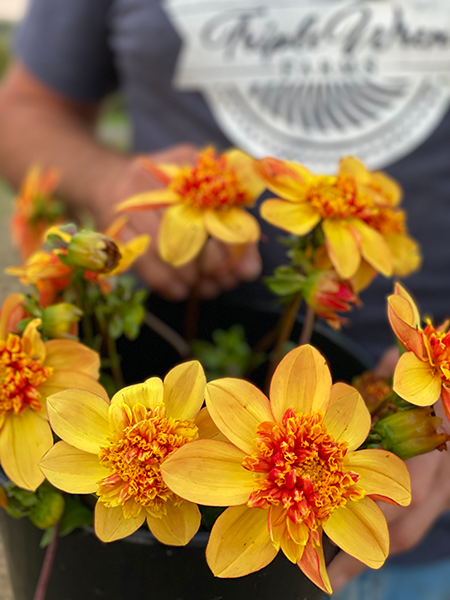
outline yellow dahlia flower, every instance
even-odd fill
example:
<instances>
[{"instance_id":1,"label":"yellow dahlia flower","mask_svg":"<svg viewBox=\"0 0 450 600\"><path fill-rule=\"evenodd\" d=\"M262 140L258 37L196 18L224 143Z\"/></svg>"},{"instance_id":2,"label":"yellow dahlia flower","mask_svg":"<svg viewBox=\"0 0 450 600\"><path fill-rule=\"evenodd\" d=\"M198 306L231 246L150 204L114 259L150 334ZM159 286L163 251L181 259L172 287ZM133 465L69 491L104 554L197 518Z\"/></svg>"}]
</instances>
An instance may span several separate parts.
<instances>
[{"instance_id":1,"label":"yellow dahlia flower","mask_svg":"<svg viewBox=\"0 0 450 600\"><path fill-rule=\"evenodd\" d=\"M349 157L342 160L337 177L312 174L300 165L271 158L262 159L256 168L261 178L269 189L281 197L267 200L261 205L261 215L266 221L291 233L301 236L308 234L318 223L322 224L329 256L339 275L345 279L352 278L357 272L363 259L377 271L386 276L396 275L405 276L419 268L422 259L418 245L407 233L404 222L406 216L397 207L401 200L402 192L398 184L382 172L371 173L357 159Z\"/></svg>"},{"instance_id":2,"label":"yellow dahlia flower","mask_svg":"<svg viewBox=\"0 0 450 600\"><path fill-rule=\"evenodd\" d=\"M421 320L417 307L409 294L400 284L396 284L395 293L388 298L388 314L391 325L396 335L407 351L400 358L395 369L393 385L394 391L407 401L418 406L428 406L434 404L441 396L443 409L450 420L450 343L449 320L436 328L429 321L424 329L421 328Z\"/></svg>"},{"instance_id":3,"label":"yellow dahlia flower","mask_svg":"<svg viewBox=\"0 0 450 600\"><path fill-rule=\"evenodd\" d=\"M160 173L168 185L165 189L157 189L139 194L119 204L118 211L132 211L150 209L167 206L160 227L158 241L159 252L164 261L178 267L194 259L201 251L209 235L227 244L244 244L257 241L261 235L258 222L244 207L251 207L265 188L253 171L254 159L234 148L221 155L216 155L213 148L208 148L198 154L197 161L193 167L182 167L171 164L160 164L152 166L152 171Z\"/></svg>"},{"instance_id":4,"label":"yellow dahlia flower","mask_svg":"<svg viewBox=\"0 0 450 600\"><path fill-rule=\"evenodd\" d=\"M160 472L161 466L176 449L199 437L215 437L218 433L206 410L202 410L206 380L201 366L196 360L174 367L163 381L155 376L144 383L122 389L109 402L89 392L70 390L52 396L48 402L50 421L54 430L61 439L42 460L41 467L47 478L53 485L69 493L96 493L98 497L95 513L95 531L100 539L107 542L126 537L138 529L146 519L153 536L163 543L173 545L186 545L199 528L201 517L197 505L182 499L171 491L164 482Z\"/></svg>"},{"instance_id":5,"label":"yellow dahlia flower","mask_svg":"<svg viewBox=\"0 0 450 600\"><path fill-rule=\"evenodd\" d=\"M272 379L269 399L249 382L228 378L207 383L206 401L211 417L229 443L218 440L200 440L178 449L162 464L161 471L165 482L175 493L192 502L215 506L229 506L213 526L206 553L208 563L214 574L220 577L238 577L261 569L273 560L279 549L325 592L332 593L325 567L322 545L323 531L343 550L373 568L379 568L388 556L389 541L386 520L374 499L405 505L410 503L410 482L406 465L395 455L383 450L357 450L369 433L371 422L370 415L358 391L343 383L332 384L328 367L319 352L307 344L292 351L281 361Z\"/></svg>"},{"instance_id":6,"label":"yellow dahlia flower","mask_svg":"<svg viewBox=\"0 0 450 600\"><path fill-rule=\"evenodd\" d=\"M0 315L0 459L2 467L9 478L17 485L25 489L34 490L43 482L44 476L38 467L42 456L53 446L53 436L47 419L46 404L47 397L56 392L66 389L68 384L74 387L91 391L100 395L104 394L103 388L97 381L100 363L98 354L77 342L68 340L51 340L44 343L38 330L41 321L37 318L28 324L22 336L12 332L11 316L25 299L20 294L8 297L2 307Z\"/></svg>"}]
</instances>

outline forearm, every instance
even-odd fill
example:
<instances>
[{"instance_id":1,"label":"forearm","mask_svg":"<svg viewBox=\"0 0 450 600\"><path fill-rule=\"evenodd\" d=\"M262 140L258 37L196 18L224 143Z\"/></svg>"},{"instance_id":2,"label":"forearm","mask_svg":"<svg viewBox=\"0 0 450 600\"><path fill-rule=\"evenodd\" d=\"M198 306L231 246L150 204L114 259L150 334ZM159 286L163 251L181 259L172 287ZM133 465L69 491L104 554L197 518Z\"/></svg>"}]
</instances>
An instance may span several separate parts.
<instances>
[{"instance_id":1,"label":"forearm","mask_svg":"<svg viewBox=\"0 0 450 600\"><path fill-rule=\"evenodd\" d=\"M87 106L85 110L71 110L69 102L56 99L49 103L47 98L23 88L18 92L15 82L16 74L14 70L4 82L0 90L0 173L13 185L17 187L31 164L57 168L61 173L60 194L71 208L92 208L93 203L104 195L104 187L114 189L115 181L119 182L122 173L127 169L131 158L108 149L99 144L94 135L96 108Z\"/></svg>"}]
</instances>

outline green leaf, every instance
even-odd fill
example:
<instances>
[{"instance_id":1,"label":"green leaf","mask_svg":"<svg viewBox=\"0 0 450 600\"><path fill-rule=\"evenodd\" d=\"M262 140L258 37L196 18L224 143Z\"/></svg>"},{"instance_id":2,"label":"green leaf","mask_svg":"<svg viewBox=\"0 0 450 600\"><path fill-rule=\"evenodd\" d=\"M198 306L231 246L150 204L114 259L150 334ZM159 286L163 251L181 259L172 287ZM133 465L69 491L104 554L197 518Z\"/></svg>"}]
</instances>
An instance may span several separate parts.
<instances>
[{"instance_id":1,"label":"green leaf","mask_svg":"<svg viewBox=\"0 0 450 600\"><path fill-rule=\"evenodd\" d=\"M288 266L283 266L276 268L273 277L266 277L264 280L266 284L273 293L279 296L291 296L301 292L305 281L305 277L299 273L296 269Z\"/></svg>"},{"instance_id":2,"label":"green leaf","mask_svg":"<svg viewBox=\"0 0 450 600\"><path fill-rule=\"evenodd\" d=\"M128 339L133 340L137 338L140 332L140 330L144 317L144 307L141 305L130 305L126 310L123 319L123 331L125 335Z\"/></svg>"},{"instance_id":3,"label":"green leaf","mask_svg":"<svg viewBox=\"0 0 450 600\"><path fill-rule=\"evenodd\" d=\"M113 314L109 321L108 326L108 334L114 339L118 339L122 335L123 331L123 321L122 317L118 314Z\"/></svg>"},{"instance_id":4,"label":"green leaf","mask_svg":"<svg viewBox=\"0 0 450 600\"><path fill-rule=\"evenodd\" d=\"M45 530L43 535L38 546L42 549L46 548L51 542L53 539L55 532L55 526L52 526Z\"/></svg>"},{"instance_id":5,"label":"green leaf","mask_svg":"<svg viewBox=\"0 0 450 600\"><path fill-rule=\"evenodd\" d=\"M65 509L61 519L60 528L60 536L64 536L69 534L76 528L92 526L93 522L93 511L85 505L81 503L80 499L77 496L67 495Z\"/></svg>"},{"instance_id":6,"label":"green leaf","mask_svg":"<svg viewBox=\"0 0 450 600\"><path fill-rule=\"evenodd\" d=\"M32 523L37 527L41 529L47 529L53 526L61 519L65 506L65 501L62 493L55 489L46 489L38 488L38 501L32 509L30 510L29 517Z\"/></svg>"}]
</instances>

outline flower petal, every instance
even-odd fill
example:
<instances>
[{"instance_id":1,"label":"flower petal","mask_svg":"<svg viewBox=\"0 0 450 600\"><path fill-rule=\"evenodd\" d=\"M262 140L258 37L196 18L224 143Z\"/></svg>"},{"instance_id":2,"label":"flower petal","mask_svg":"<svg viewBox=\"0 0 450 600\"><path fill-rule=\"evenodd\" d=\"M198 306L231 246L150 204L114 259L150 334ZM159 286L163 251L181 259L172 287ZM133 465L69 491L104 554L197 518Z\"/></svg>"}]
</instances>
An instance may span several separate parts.
<instances>
[{"instance_id":1,"label":"flower petal","mask_svg":"<svg viewBox=\"0 0 450 600\"><path fill-rule=\"evenodd\" d=\"M372 265L377 271L387 277L391 277L393 268L391 254L389 247L383 236L377 231L369 226L364 222L358 219L350 219L349 223L351 227L357 229L361 235L361 253L368 263Z\"/></svg>"},{"instance_id":2,"label":"flower petal","mask_svg":"<svg viewBox=\"0 0 450 600\"><path fill-rule=\"evenodd\" d=\"M164 401L167 417L183 419L194 418L200 410L205 398L205 394L206 378L201 364L197 361L190 361L177 366L170 371L166 376L164 380Z\"/></svg>"},{"instance_id":3,"label":"flower petal","mask_svg":"<svg viewBox=\"0 0 450 600\"><path fill-rule=\"evenodd\" d=\"M42 322L41 319L34 319L28 323L22 336L22 346L25 353L38 360L42 363L44 361L46 354L46 346L42 339L41 335L38 329Z\"/></svg>"},{"instance_id":4,"label":"flower petal","mask_svg":"<svg viewBox=\"0 0 450 600\"><path fill-rule=\"evenodd\" d=\"M443 384L441 392L442 406L445 414L450 421L450 390L448 386L444 385Z\"/></svg>"},{"instance_id":5,"label":"flower petal","mask_svg":"<svg viewBox=\"0 0 450 600\"><path fill-rule=\"evenodd\" d=\"M107 507L101 502L97 502L95 510L95 534L104 542L110 542L127 537L136 531L143 523L145 519L145 511L141 511L137 517L133 518L125 518L122 506L116 507Z\"/></svg>"},{"instance_id":6,"label":"flower petal","mask_svg":"<svg viewBox=\"0 0 450 600\"><path fill-rule=\"evenodd\" d=\"M258 241L260 234L260 228L258 222L254 216L244 209L239 207L233 207L225 210L206 210L204 216L204 222L207 232L213 237L227 244L244 244Z\"/></svg>"},{"instance_id":7,"label":"flower petal","mask_svg":"<svg viewBox=\"0 0 450 600\"><path fill-rule=\"evenodd\" d=\"M4 301L1 307L0 314L0 340L5 340L8 333L13 332L11 329L11 321L16 325L15 319L12 318L13 314L23 303L25 298L23 294L10 294Z\"/></svg>"},{"instance_id":8,"label":"flower petal","mask_svg":"<svg viewBox=\"0 0 450 600\"><path fill-rule=\"evenodd\" d=\"M351 231L346 221L334 219L325 219L322 224L326 240L326 246L331 260L339 275L344 279L349 279L355 275L359 267L361 259L361 252L359 246L357 237Z\"/></svg>"},{"instance_id":9,"label":"flower petal","mask_svg":"<svg viewBox=\"0 0 450 600\"><path fill-rule=\"evenodd\" d=\"M92 378L99 379L100 358L98 353L78 342L70 340L55 339L45 342L46 353L45 366L49 366L56 370L76 368L74 370L87 374Z\"/></svg>"},{"instance_id":10,"label":"flower petal","mask_svg":"<svg viewBox=\"0 0 450 600\"><path fill-rule=\"evenodd\" d=\"M336 509L330 516L324 528L325 533L329 536L331 540L343 550L358 560L370 567L376 569L381 567L387 558L389 550L389 535L385 518L381 510L371 498L366 497L356 502L350 501L343 507Z\"/></svg>"},{"instance_id":11,"label":"flower petal","mask_svg":"<svg viewBox=\"0 0 450 600\"><path fill-rule=\"evenodd\" d=\"M147 514L147 521L149 528L152 533L161 543L176 546L185 546L197 532L200 526L201 520L201 514L196 504L185 501L178 505L173 501L166 501L165 506L167 512L165 516L158 518Z\"/></svg>"},{"instance_id":12,"label":"flower petal","mask_svg":"<svg viewBox=\"0 0 450 600\"><path fill-rule=\"evenodd\" d=\"M422 263L423 259L420 246L413 238L405 234L391 234L385 238L390 250L392 261L394 275L400 277L406 277L419 269Z\"/></svg>"},{"instance_id":13,"label":"flower petal","mask_svg":"<svg viewBox=\"0 0 450 600\"><path fill-rule=\"evenodd\" d=\"M351 452L346 456L345 463L346 468L357 473L360 477L357 484L363 488L367 494L385 502L390 500L393 503L402 506L406 506L410 504L411 500L411 486L409 473L405 463L393 453L383 450L371 449L367 449L356 452Z\"/></svg>"},{"instance_id":14,"label":"flower petal","mask_svg":"<svg viewBox=\"0 0 450 600\"><path fill-rule=\"evenodd\" d=\"M307 413L319 411L326 411L330 399L331 383L331 376L324 358L315 348L309 345L303 345L289 352L279 364L273 376L270 389L271 408L276 420L280 422L286 410L291 407L295 408L297 412Z\"/></svg>"},{"instance_id":15,"label":"flower petal","mask_svg":"<svg viewBox=\"0 0 450 600\"><path fill-rule=\"evenodd\" d=\"M406 349L412 351L420 359L424 353L424 345L422 335L417 329L418 325L416 322L415 311L414 312L415 305L410 303L406 298L400 295L395 294L388 297L388 317L392 328L395 334Z\"/></svg>"},{"instance_id":16,"label":"flower petal","mask_svg":"<svg viewBox=\"0 0 450 600\"><path fill-rule=\"evenodd\" d=\"M227 442L227 438L221 433L212 419L208 410L207 407L203 407L195 419L195 422L198 428L199 439L215 439Z\"/></svg>"},{"instance_id":17,"label":"flower petal","mask_svg":"<svg viewBox=\"0 0 450 600\"><path fill-rule=\"evenodd\" d=\"M110 473L100 462L98 456L78 449L70 445L63 441L59 441L45 455L40 463L40 467L48 481L58 488L68 493L75 494L87 494L96 492L98 488L98 483L100 479L107 477Z\"/></svg>"},{"instance_id":18,"label":"flower petal","mask_svg":"<svg viewBox=\"0 0 450 600\"><path fill-rule=\"evenodd\" d=\"M137 194L116 205L116 211L120 212L124 211L128 212L135 211L141 211L147 209L151 209L174 204L180 202L180 195L168 188L163 189L156 189Z\"/></svg>"},{"instance_id":19,"label":"flower petal","mask_svg":"<svg viewBox=\"0 0 450 600\"><path fill-rule=\"evenodd\" d=\"M264 192L265 187L256 174L255 167L256 161L250 156L240 150L235 148L231 148L225 152L223 156L226 158L227 165L233 169L242 185L250 198L250 199L255 200Z\"/></svg>"},{"instance_id":20,"label":"flower petal","mask_svg":"<svg viewBox=\"0 0 450 600\"><path fill-rule=\"evenodd\" d=\"M161 222L158 239L158 247L162 259L175 267L179 267L193 260L200 252L207 239L207 234L203 220L203 215L201 211L182 204L169 207L164 214Z\"/></svg>"},{"instance_id":21,"label":"flower petal","mask_svg":"<svg viewBox=\"0 0 450 600\"><path fill-rule=\"evenodd\" d=\"M310 542L306 546L301 559L297 564L302 571L315 585L328 594L332 593L331 585L327 574L322 544L316 545Z\"/></svg>"},{"instance_id":22,"label":"flower petal","mask_svg":"<svg viewBox=\"0 0 450 600\"><path fill-rule=\"evenodd\" d=\"M58 436L72 446L89 453L98 454L100 447L109 446L108 438L111 434L109 427L108 412L108 404L100 397L88 391L71 389L57 393L48 398L47 405L48 414L52 428Z\"/></svg>"},{"instance_id":23,"label":"flower petal","mask_svg":"<svg viewBox=\"0 0 450 600\"><path fill-rule=\"evenodd\" d=\"M255 164L255 170L262 179L267 188L282 198L289 200L296 201L305 200L309 186L314 180L314 176L305 168L295 163L280 160L269 157L261 160Z\"/></svg>"},{"instance_id":24,"label":"flower petal","mask_svg":"<svg viewBox=\"0 0 450 600\"><path fill-rule=\"evenodd\" d=\"M269 223L294 234L302 236L308 233L320 222L321 218L319 212L306 202L292 202L276 199L268 199L261 204L260 211L261 217Z\"/></svg>"},{"instance_id":25,"label":"flower petal","mask_svg":"<svg viewBox=\"0 0 450 600\"><path fill-rule=\"evenodd\" d=\"M371 419L370 414L361 396L357 390L350 386L344 383L335 383L331 390L331 401L330 406L325 416L324 423L329 433L333 436L336 441L345 440L349 445L349 451L355 450L363 443L369 433L371 425Z\"/></svg>"},{"instance_id":26,"label":"flower petal","mask_svg":"<svg viewBox=\"0 0 450 600\"><path fill-rule=\"evenodd\" d=\"M48 422L38 413L30 409L25 409L19 415L11 414L7 415L0 433L0 452L1 464L7 476L17 485L22 488L34 491L45 479L39 467L39 463L43 456L53 445L53 436Z\"/></svg>"},{"instance_id":27,"label":"flower petal","mask_svg":"<svg viewBox=\"0 0 450 600\"><path fill-rule=\"evenodd\" d=\"M256 450L255 442L257 425L265 421L274 421L269 401L263 393L250 383L243 380L228 378L211 381L206 387L206 403L211 416L219 429L230 441L243 451L250 454Z\"/></svg>"},{"instance_id":28,"label":"flower petal","mask_svg":"<svg viewBox=\"0 0 450 600\"><path fill-rule=\"evenodd\" d=\"M268 532L267 521L267 510L250 508L246 506L238 506L229 508L219 516L212 529L206 552L207 563L216 577L229 578L240 577L259 570L266 566L274 559L278 552L272 543Z\"/></svg>"},{"instance_id":29,"label":"flower petal","mask_svg":"<svg viewBox=\"0 0 450 600\"><path fill-rule=\"evenodd\" d=\"M394 373L393 386L394 391L404 399L418 406L428 406L434 404L439 398L441 391L442 381L436 369L431 366L429 362L420 360L411 352L407 352L402 355L398 362Z\"/></svg>"},{"instance_id":30,"label":"flower petal","mask_svg":"<svg viewBox=\"0 0 450 600\"><path fill-rule=\"evenodd\" d=\"M90 392L102 398L104 402L109 403L107 392L97 380L79 371L73 370L65 369L55 371L43 384L38 387L39 392L43 395L44 399L51 395L68 389L68 385L72 389L82 390Z\"/></svg>"},{"instance_id":31,"label":"flower petal","mask_svg":"<svg viewBox=\"0 0 450 600\"><path fill-rule=\"evenodd\" d=\"M198 440L183 446L170 455L161 465L161 473L166 484L178 495L192 502L213 506L237 505L246 503L254 487L254 479L253 474L242 467L242 461L246 454L231 444L216 440Z\"/></svg>"},{"instance_id":32,"label":"flower petal","mask_svg":"<svg viewBox=\"0 0 450 600\"><path fill-rule=\"evenodd\" d=\"M123 388L116 393L111 400L111 404L125 404L131 408L137 403L141 404L148 409L152 410L159 404L163 402L163 383L161 379L157 377L152 377L143 383L133 385Z\"/></svg>"}]
</instances>

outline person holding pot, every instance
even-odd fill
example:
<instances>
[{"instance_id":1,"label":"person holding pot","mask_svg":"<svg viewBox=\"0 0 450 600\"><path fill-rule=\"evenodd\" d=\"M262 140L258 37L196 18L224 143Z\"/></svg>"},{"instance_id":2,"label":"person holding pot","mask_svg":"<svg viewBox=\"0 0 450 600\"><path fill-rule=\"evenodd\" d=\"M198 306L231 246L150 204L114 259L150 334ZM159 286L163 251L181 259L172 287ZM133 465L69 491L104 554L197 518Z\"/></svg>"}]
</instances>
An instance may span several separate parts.
<instances>
[{"instance_id":1,"label":"person holding pot","mask_svg":"<svg viewBox=\"0 0 450 600\"><path fill-rule=\"evenodd\" d=\"M70 208L91 210L99 229L113 220L115 204L136 193L162 185L141 167L136 156L145 154L155 162L191 163L197 149L212 143L220 150L235 145L255 156L275 156L299 162L315 172L333 172L342 155L359 156L370 168L385 169L403 185L410 232L423 245L424 269L408 281L408 288L438 322L449 313L450 278L445 276L449 263L448 226L450 111L450 6L448 0L329 1L319 4L306 0L286 6L267 0L215 0L79 0L69 3L56 0L33 0L16 36L15 60L0 87L0 162L2 175L17 187L31 163L57 167L62 174L60 193ZM428 583L426 598L440 600L447 591L441 576L450 566L450 520L447 513L432 530L434 522L450 507L450 468L447 452L418 457L413 466L413 506L390 514L392 553L402 553L378 573L365 575L369 581L358 581L372 593L353 592L360 598L423 598L417 578ZM140 276L152 289L168 300L185 300L192 290L205 299L240 285L229 300L260 306L271 305L265 288L252 280L283 262L283 250L270 244L248 245L239 259L230 265L228 247L211 239L197 260L177 270L160 261L154 243L135 267ZM364 309L353 314L349 335L375 357L379 359L392 340L385 312L385 299L393 283L379 277L363 297ZM132 152L124 154L105 148L95 138L95 127L103 99L114 90L121 89L132 121ZM132 213L123 237L145 232L156 236L162 212ZM340 554L330 567L333 586L338 590L363 569L351 558ZM384 588L392 572L402 591ZM263 230L274 239L275 230L262 223Z\"/></svg>"}]
</instances>

